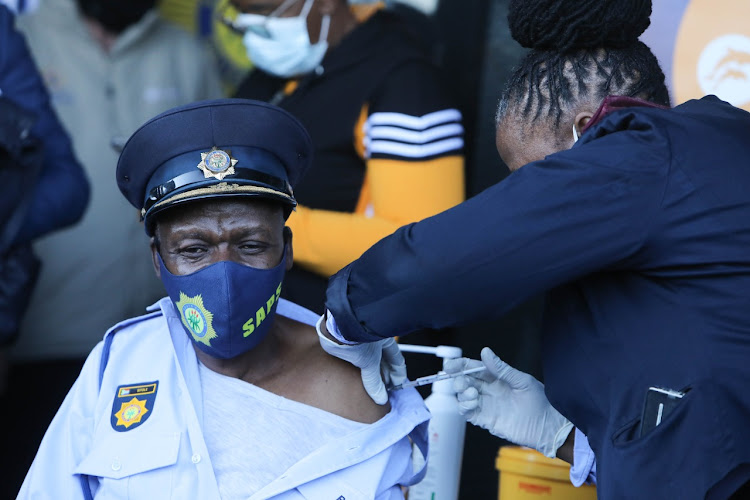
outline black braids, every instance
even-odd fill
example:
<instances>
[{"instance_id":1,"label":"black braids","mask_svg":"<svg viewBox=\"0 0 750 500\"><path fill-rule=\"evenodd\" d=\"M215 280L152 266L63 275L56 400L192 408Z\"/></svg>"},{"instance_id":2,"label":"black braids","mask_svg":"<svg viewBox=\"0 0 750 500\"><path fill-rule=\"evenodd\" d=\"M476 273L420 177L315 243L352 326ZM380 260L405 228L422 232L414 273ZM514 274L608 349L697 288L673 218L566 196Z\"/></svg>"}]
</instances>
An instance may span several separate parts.
<instances>
[{"instance_id":1,"label":"black braids","mask_svg":"<svg viewBox=\"0 0 750 500\"><path fill-rule=\"evenodd\" d=\"M580 100L592 99L600 101L608 95L620 95L640 98L668 106L669 98L664 75L654 55L642 42L637 41L624 48L606 48L582 49L574 52L562 53L558 51L534 50L527 55L509 78L498 108L498 122L504 117L510 107L520 110L522 118L529 118L533 121L545 115L553 117L557 126L565 111Z\"/></svg>"},{"instance_id":2,"label":"black braids","mask_svg":"<svg viewBox=\"0 0 750 500\"><path fill-rule=\"evenodd\" d=\"M511 105L521 113L523 118L535 120L544 115L554 116L558 125L563 113L581 100L600 100L609 95L621 95L641 98L669 106L669 97L664 81L664 75L654 55L638 38L650 24L651 0L510 0L508 18L511 34L522 46L533 49L524 59L508 81L498 108L498 118L502 118Z\"/></svg>"},{"instance_id":3,"label":"black braids","mask_svg":"<svg viewBox=\"0 0 750 500\"><path fill-rule=\"evenodd\" d=\"M587 47L608 46L621 48L633 43L650 23L651 0L510 0L508 18L512 37L523 46L528 48L568 52Z\"/></svg>"}]
</instances>

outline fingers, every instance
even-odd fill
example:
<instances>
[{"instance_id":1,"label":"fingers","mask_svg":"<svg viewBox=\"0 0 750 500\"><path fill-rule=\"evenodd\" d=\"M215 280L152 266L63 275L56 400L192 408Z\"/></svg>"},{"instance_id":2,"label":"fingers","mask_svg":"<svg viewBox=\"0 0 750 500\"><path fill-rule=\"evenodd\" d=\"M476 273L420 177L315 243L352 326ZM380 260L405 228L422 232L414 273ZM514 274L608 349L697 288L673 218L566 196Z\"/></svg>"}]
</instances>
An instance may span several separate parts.
<instances>
[{"instance_id":1,"label":"fingers","mask_svg":"<svg viewBox=\"0 0 750 500\"><path fill-rule=\"evenodd\" d=\"M464 370L481 367L484 364L481 361L463 357L462 358L448 359L444 359L443 364L443 371L450 373L456 373Z\"/></svg>"},{"instance_id":2,"label":"fingers","mask_svg":"<svg viewBox=\"0 0 750 500\"><path fill-rule=\"evenodd\" d=\"M381 364L388 384L397 385L402 384L407 379L407 372L405 360L403 355L394 339L387 339L383 341Z\"/></svg>"},{"instance_id":3,"label":"fingers","mask_svg":"<svg viewBox=\"0 0 750 500\"><path fill-rule=\"evenodd\" d=\"M504 381L512 388L517 390L522 389L528 386L529 378L534 379L529 375L515 369L500 359L489 347L484 347L481 352L481 358L483 362L487 367L488 371L498 379Z\"/></svg>"},{"instance_id":4,"label":"fingers","mask_svg":"<svg viewBox=\"0 0 750 500\"><path fill-rule=\"evenodd\" d=\"M443 371L452 374L461 372L461 371L485 366L483 362L469 358L457 358L453 359L445 359L443 363ZM486 382L493 382L497 378L486 370L482 372L466 375L474 379L482 380Z\"/></svg>"},{"instance_id":5,"label":"fingers","mask_svg":"<svg viewBox=\"0 0 750 500\"><path fill-rule=\"evenodd\" d=\"M478 412L481 408L481 401L479 391L474 387L470 387L456 395L458 402L458 408L461 415L467 416L467 414Z\"/></svg>"},{"instance_id":6,"label":"fingers","mask_svg":"<svg viewBox=\"0 0 750 500\"><path fill-rule=\"evenodd\" d=\"M473 399L463 402L458 402L458 410L460 415L464 416L467 420L473 418L476 413L480 410L479 399Z\"/></svg>"},{"instance_id":7,"label":"fingers","mask_svg":"<svg viewBox=\"0 0 750 500\"><path fill-rule=\"evenodd\" d=\"M470 384L467 376L459 376L454 378L452 384L452 390L457 393L463 392L465 390L470 387Z\"/></svg>"},{"instance_id":8,"label":"fingers","mask_svg":"<svg viewBox=\"0 0 750 500\"><path fill-rule=\"evenodd\" d=\"M456 395L458 401L463 403L473 401L478 401L480 394L476 387L469 387Z\"/></svg>"},{"instance_id":9,"label":"fingers","mask_svg":"<svg viewBox=\"0 0 750 500\"><path fill-rule=\"evenodd\" d=\"M471 360L467 358L456 358L454 359L445 359L443 362L443 371L450 374L459 372L463 370L467 369L467 365Z\"/></svg>"},{"instance_id":10,"label":"fingers","mask_svg":"<svg viewBox=\"0 0 750 500\"><path fill-rule=\"evenodd\" d=\"M476 378L472 375L466 375L458 376L453 379L452 390L457 393L464 391L470 387L479 388L482 382L481 380Z\"/></svg>"}]
</instances>

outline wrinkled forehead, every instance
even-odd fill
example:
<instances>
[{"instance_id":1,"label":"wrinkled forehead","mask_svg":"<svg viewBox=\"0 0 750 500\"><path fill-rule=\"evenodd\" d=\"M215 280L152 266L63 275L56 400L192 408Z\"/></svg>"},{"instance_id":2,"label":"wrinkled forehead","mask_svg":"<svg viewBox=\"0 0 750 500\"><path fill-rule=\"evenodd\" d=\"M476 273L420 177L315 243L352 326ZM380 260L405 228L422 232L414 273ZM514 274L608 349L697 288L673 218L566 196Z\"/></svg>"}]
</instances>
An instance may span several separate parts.
<instances>
[{"instance_id":1,"label":"wrinkled forehead","mask_svg":"<svg viewBox=\"0 0 750 500\"><path fill-rule=\"evenodd\" d=\"M284 207L279 203L264 199L235 197L237 198L216 198L192 201L181 205L176 205L157 214L154 222L157 230L164 231L176 226L197 225L228 224L235 226L241 226L246 225L250 227L264 226L270 228L283 228L285 223L284 212Z\"/></svg>"}]
</instances>

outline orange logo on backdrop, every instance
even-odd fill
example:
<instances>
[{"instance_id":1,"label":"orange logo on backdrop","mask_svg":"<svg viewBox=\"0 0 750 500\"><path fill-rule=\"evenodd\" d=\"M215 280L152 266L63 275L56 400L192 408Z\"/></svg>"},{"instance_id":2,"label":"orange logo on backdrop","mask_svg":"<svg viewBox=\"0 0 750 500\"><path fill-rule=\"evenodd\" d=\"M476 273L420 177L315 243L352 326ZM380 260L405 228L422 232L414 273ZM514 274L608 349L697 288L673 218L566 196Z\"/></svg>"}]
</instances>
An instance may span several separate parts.
<instances>
[{"instance_id":1,"label":"orange logo on backdrop","mask_svg":"<svg viewBox=\"0 0 750 500\"><path fill-rule=\"evenodd\" d=\"M675 45L673 64L673 83L675 104L681 103L687 100L713 94L734 105L750 111L750 0L691 0L684 14Z\"/></svg>"}]
</instances>

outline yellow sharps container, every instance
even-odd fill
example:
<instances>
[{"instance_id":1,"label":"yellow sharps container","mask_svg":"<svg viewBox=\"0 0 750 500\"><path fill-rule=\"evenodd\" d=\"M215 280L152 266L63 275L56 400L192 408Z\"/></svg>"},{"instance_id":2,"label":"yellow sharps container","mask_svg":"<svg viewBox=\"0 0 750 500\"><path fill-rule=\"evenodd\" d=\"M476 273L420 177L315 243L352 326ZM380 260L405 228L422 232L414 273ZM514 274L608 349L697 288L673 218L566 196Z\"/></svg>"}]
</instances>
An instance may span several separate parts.
<instances>
[{"instance_id":1,"label":"yellow sharps container","mask_svg":"<svg viewBox=\"0 0 750 500\"><path fill-rule=\"evenodd\" d=\"M578 488L572 485L569 478L570 465L559 459L550 459L535 450L516 446L502 446L499 450L496 462L496 467L499 472L499 500L535 500L544 499L567 500L596 500L596 487L591 485L584 485Z\"/></svg>"}]
</instances>

